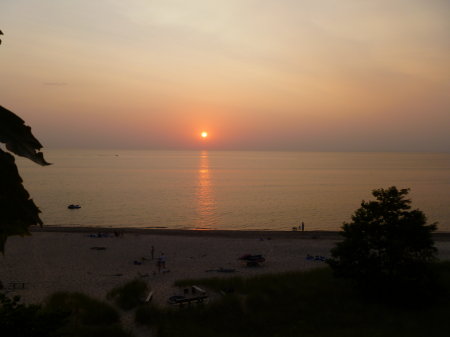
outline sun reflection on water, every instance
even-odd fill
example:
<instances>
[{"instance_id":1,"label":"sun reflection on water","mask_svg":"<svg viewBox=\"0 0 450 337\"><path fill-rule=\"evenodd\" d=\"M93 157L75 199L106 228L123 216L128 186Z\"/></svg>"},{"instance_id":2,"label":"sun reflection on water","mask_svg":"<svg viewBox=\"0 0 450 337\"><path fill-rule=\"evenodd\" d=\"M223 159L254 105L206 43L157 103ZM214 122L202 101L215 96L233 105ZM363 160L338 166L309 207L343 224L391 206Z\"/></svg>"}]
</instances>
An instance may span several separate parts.
<instances>
[{"instance_id":1,"label":"sun reflection on water","mask_svg":"<svg viewBox=\"0 0 450 337\"><path fill-rule=\"evenodd\" d=\"M215 229L215 225L217 224L217 217L216 202L214 196L212 184L212 180L208 154L208 151L201 151L198 171L197 198L197 223L195 229L199 230L206 229Z\"/></svg>"}]
</instances>

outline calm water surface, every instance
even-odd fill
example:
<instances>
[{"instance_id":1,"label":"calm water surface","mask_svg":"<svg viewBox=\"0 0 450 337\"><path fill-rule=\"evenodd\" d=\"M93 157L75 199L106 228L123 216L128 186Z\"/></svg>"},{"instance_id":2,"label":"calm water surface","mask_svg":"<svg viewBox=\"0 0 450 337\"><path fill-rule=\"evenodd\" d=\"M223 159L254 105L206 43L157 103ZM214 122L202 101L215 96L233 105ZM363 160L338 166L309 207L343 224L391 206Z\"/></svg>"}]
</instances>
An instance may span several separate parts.
<instances>
[{"instance_id":1,"label":"calm water surface","mask_svg":"<svg viewBox=\"0 0 450 337\"><path fill-rule=\"evenodd\" d=\"M372 153L247 152L200 151L46 150L46 159L55 164L49 167L40 167L24 159L17 160L26 187L42 211L42 218L47 225L95 226L118 227L159 227L191 229L226 229L249 230L258 229L289 230L303 220L307 229L338 230L344 221L349 221L351 215L359 206L362 199L373 199L370 193L372 189L395 185L399 188L411 188L412 207L422 209L431 221L439 221L439 231L450 231L450 154ZM78 210L68 210L67 205L72 203L79 204L83 207Z\"/></svg>"}]
</instances>

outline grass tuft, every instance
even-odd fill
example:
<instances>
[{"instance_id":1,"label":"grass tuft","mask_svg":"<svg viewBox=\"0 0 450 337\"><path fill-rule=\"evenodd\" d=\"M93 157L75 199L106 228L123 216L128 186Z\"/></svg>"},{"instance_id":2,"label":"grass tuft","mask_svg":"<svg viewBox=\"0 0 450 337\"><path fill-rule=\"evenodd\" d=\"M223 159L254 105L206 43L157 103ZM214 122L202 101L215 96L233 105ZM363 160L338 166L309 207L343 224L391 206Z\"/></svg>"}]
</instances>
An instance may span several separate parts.
<instances>
[{"instance_id":1,"label":"grass tuft","mask_svg":"<svg viewBox=\"0 0 450 337\"><path fill-rule=\"evenodd\" d=\"M123 310L130 310L135 308L140 305L148 292L149 288L146 282L139 279L135 279L121 286L115 288L110 291L107 295L107 299L112 300Z\"/></svg>"},{"instance_id":2,"label":"grass tuft","mask_svg":"<svg viewBox=\"0 0 450 337\"><path fill-rule=\"evenodd\" d=\"M92 298L84 294L80 293L59 292L50 296L46 302L44 309L48 312L57 312L66 315L66 324L60 328L56 335L61 336L75 336L92 337L102 335L112 337L129 337L132 335L121 328L117 311L108 304Z\"/></svg>"}]
</instances>

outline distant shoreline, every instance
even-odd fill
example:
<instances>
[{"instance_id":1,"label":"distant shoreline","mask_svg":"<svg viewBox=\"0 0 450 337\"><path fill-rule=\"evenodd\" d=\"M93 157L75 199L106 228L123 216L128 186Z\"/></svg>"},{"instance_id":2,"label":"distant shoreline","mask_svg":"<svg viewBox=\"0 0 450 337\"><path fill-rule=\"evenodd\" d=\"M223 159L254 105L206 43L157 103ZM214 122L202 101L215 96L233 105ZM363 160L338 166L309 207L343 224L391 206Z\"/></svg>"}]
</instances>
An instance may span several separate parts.
<instances>
[{"instance_id":1,"label":"distant shoreline","mask_svg":"<svg viewBox=\"0 0 450 337\"><path fill-rule=\"evenodd\" d=\"M32 226L30 232L69 232L92 233L104 232L111 233L117 232L134 234L155 235L168 235L181 236L204 237L250 238L304 239L316 239L339 240L342 238L338 231L315 230L311 231L285 231L263 230L198 230L158 228L119 227L92 227L82 226L78 227L74 226L42 226L44 227ZM450 241L450 232L435 232L433 235L434 240L439 241Z\"/></svg>"}]
</instances>

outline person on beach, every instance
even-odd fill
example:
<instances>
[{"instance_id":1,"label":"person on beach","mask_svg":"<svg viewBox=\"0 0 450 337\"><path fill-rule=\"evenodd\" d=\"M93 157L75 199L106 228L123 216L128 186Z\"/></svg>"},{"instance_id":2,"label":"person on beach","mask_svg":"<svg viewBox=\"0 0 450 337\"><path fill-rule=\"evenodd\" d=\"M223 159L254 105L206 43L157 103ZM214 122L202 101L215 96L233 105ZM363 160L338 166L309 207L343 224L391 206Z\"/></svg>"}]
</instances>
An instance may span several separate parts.
<instances>
[{"instance_id":1,"label":"person on beach","mask_svg":"<svg viewBox=\"0 0 450 337\"><path fill-rule=\"evenodd\" d=\"M165 253L161 253L160 257L159 257L157 262L158 272L160 273L162 268L164 270L166 267L166 258L164 254Z\"/></svg>"},{"instance_id":2,"label":"person on beach","mask_svg":"<svg viewBox=\"0 0 450 337\"><path fill-rule=\"evenodd\" d=\"M164 254L165 253L161 253L160 258L161 263L161 267L162 269L166 269L166 258Z\"/></svg>"},{"instance_id":3,"label":"person on beach","mask_svg":"<svg viewBox=\"0 0 450 337\"><path fill-rule=\"evenodd\" d=\"M160 274L161 268L161 258L159 257L157 261L158 274L159 272Z\"/></svg>"},{"instance_id":4,"label":"person on beach","mask_svg":"<svg viewBox=\"0 0 450 337\"><path fill-rule=\"evenodd\" d=\"M304 232L304 227L305 229L304 223L302 220L301 227L301 231Z\"/></svg>"}]
</instances>

